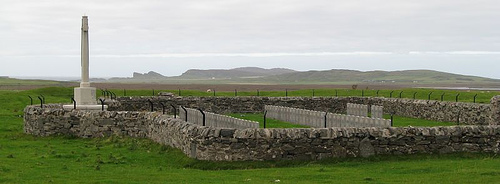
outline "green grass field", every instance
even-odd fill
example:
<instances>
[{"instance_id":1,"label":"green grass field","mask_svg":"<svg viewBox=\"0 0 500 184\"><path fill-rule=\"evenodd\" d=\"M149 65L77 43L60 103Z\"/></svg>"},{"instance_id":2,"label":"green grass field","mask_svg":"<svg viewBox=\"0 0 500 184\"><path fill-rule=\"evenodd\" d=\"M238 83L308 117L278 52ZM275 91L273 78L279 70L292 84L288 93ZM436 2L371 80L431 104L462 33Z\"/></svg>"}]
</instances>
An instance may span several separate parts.
<instances>
[{"instance_id":1,"label":"green grass field","mask_svg":"<svg viewBox=\"0 0 500 184\"><path fill-rule=\"evenodd\" d=\"M318 161L213 162L199 161L188 158L178 150L157 144L149 140L124 137L112 137L96 139L85 139L61 136L39 137L23 134L22 110L29 102L28 94L35 97L41 94L45 96L47 103L70 102L69 98L72 94L72 88L45 88L26 91L0 91L0 183L272 183L278 180L282 183L498 183L500 179L500 159L497 155L464 153L458 154L436 155L380 156L366 158L329 159Z\"/></svg>"},{"instance_id":2,"label":"green grass field","mask_svg":"<svg viewBox=\"0 0 500 184\"><path fill-rule=\"evenodd\" d=\"M359 89L355 90L349 89L322 89L290 90L287 93L285 90L279 91L236 91L216 91L215 96L262 96L278 97L287 96L316 96L331 97L335 96L344 97L348 96L385 97L391 97L391 91L393 98L399 98L401 92L401 98L413 99L414 94L416 99L421 99L425 100L429 99L429 94L432 92L430 100L441 100L441 96L443 96L443 101L456 101L456 96L459 94L458 98L459 102L473 102L476 94L476 103L490 103L490 100L493 96L500 95L500 92L496 91L467 91L445 90L424 89L410 88L409 89L395 90L363 90ZM126 90L124 93L124 89L108 89L113 92L118 96L122 96L126 93L127 96L150 96L153 94L153 90ZM214 96L213 92L190 90L184 90L180 89L181 96ZM177 95L179 94L179 90L167 90L155 89L155 95L159 92L171 92Z\"/></svg>"},{"instance_id":3,"label":"green grass field","mask_svg":"<svg viewBox=\"0 0 500 184\"><path fill-rule=\"evenodd\" d=\"M26 80L10 78L0 78L0 85L7 86L29 85L54 85L54 86L58 85L72 83L70 82L63 82L47 80Z\"/></svg>"}]
</instances>

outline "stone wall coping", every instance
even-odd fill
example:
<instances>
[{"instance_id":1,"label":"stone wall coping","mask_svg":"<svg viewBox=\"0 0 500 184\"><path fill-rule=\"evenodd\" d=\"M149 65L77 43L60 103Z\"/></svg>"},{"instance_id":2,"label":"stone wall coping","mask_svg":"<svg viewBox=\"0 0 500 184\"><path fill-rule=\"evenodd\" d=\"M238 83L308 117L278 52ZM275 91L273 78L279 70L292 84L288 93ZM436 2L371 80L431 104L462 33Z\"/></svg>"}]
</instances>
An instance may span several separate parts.
<instances>
[{"instance_id":1,"label":"stone wall coping","mask_svg":"<svg viewBox=\"0 0 500 184\"><path fill-rule=\"evenodd\" d=\"M456 102L448 101L430 100L418 99L398 98L376 97L358 97L344 96L340 97L330 96L324 96L306 97L308 96L300 97L278 97L256 96L178 96L174 97L156 96L134 96L132 97L118 97L116 98L118 101L128 99L128 100L141 99L175 99L179 100L186 99L223 99L228 98L233 99L231 98L246 99L277 99L285 101L290 101L304 99L319 99L317 100L326 99L378 99L388 101L399 101L415 103L428 104L438 104L447 103L455 105L462 104L484 106L490 106L490 104L484 104L468 102Z\"/></svg>"}]
</instances>

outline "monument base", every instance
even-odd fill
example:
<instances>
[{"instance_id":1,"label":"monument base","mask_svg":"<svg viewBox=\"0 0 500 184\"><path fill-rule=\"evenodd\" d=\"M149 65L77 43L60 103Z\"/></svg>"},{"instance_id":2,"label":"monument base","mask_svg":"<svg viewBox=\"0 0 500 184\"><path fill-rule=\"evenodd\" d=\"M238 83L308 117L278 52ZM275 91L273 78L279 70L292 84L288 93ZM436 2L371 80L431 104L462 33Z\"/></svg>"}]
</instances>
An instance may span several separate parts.
<instances>
[{"instance_id":1,"label":"monument base","mask_svg":"<svg viewBox=\"0 0 500 184\"><path fill-rule=\"evenodd\" d=\"M103 109L102 105L76 105L76 110L81 110L98 111L102 111ZM75 106L73 105L63 105L63 109L66 110L71 110L75 109ZM108 107L107 105L104 105L104 111L106 111Z\"/></svg>"},{"instance_id":2,"label":"monument base","mask_svg":"<svg viewBox=\"0 0 500 184\"><path fill-rule=\"evenodd\" d=\"M92 87L80 87L74 89L74 98L78 106L79 105L97 105L96 94L96 88Z\"/></svg>"}]
</instances>

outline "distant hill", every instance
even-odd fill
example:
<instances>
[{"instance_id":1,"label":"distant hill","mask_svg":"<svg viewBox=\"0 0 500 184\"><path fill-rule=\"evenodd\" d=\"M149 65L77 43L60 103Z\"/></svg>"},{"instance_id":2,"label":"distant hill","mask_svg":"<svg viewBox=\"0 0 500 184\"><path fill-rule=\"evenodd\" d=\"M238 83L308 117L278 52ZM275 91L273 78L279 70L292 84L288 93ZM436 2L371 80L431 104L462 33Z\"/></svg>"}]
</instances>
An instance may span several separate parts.
<instances>
[{"instance_id":1,"label":"distant hill","mask_svg":"<svg viewBox=\"0 0 500 184\"><path fill-rule=\"evenodd\" d=\"M150 72L142 74L140 73L134 72L133 74L133 78L136 79L161 79L166 77L156 72L152 71L150 71Z\"/></svg>"},{"instance_id":2,"label":"distant hill","mask_svg":"<svg viewBox=\"0 0 500 184\"><path fill-rule=\"evenodd\" d=\"M164 76L156 72L151 71L147 73L134 73L132 78L113 78L108 80L108 82L129 82L133 83L137 82L170 83L181 84L185 83L196 84L205 84L209 83L216 84L239 84L243 83L250 84L344 84L365 83L380 84L387 83L424 84L493 84L500 84L500 80L474 76L470 76L429 70L414 70L392 71L364 71L336 69L321 71L306 71L302 72L284 68L265 69L256 67L241 67L243 68L225 69L212 69L208 70L190 69L179 76L171 77Z\"/></svg>"},{"instance_id":3,"label":"distant hill","mask_svg":"<svg viewBox=\"0 0 500 184\"><path fill-rule=\"evenodd\" d=\"M259 80L277 83L314 83L337 82L351 82L384 83L391 83L395 82L404 83L461 83L484 82L500 82L500 80L473 76L462 75L436 71L430 70L415 70L393 71L369 71L365 72L352 70L328 70L326 71L311 71L291 73L274 76L263 77Z\"/></svg>"},{"instance_id":4,"label":"distant hill","mask_svg":"<svg viewBox=\"0 0 500 184\"><path fill-rule=\"evenodd\" d=\"M179 78L190 79L224 79L245 78L255 78L267 76L277 75L298 72L290 69L280 68L265 69L256 67L240 67L242 68L226 69L215 69L205 70L191 69L183 73Z\"/></svg>"}]
</instances>

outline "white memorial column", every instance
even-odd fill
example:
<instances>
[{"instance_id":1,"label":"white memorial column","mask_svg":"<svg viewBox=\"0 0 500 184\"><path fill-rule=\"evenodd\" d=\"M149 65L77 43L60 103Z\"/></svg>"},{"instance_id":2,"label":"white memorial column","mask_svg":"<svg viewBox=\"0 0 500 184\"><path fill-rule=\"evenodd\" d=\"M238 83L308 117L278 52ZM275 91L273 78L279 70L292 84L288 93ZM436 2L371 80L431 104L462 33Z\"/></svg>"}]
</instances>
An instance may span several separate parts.
<instances>
[{"instance_id":1,"label":"white memorial column","mask_svg":"<svg viewBox=\"0 0 500 184\"><path fill-rule=\"evenodd\" d=\"M75 88L74 93L75 99L78 105L97 105L96 94L96 88L90 87L89 76L89 35L88 16L82 16L81 39L81 82L79 88Z\"/></svg>"},{"instance_id":2,"label":"white memorial column","mask_svg":"<svg viewBox=\"0 0 500 184\"><path fill-rule=\"evenodd\" d=\"M63 108L67 110L75 109L86 110L102 110L102 108L107 109L107 105L102 106L97 104L96 93L96 88L90 87L89 76L89 37L88 30L89 32L88 21L88 16L82 16L81 39L81 80L80 87L74 88L74 100L76 101L76 105L63 105Z\"/></svg>"},{"instance_id":3,"label":"white memorial column","mask_svg":"<svg viewBox=\"0 0 500 184\"><path fill-rule=\"evenodd\" d=\"M88 29L89 31L88 22L88 17L83 15L82 19L81 38L81 80L80 87L90 87L89 78L89 46Z\"/></svg>"}]
</instances>

